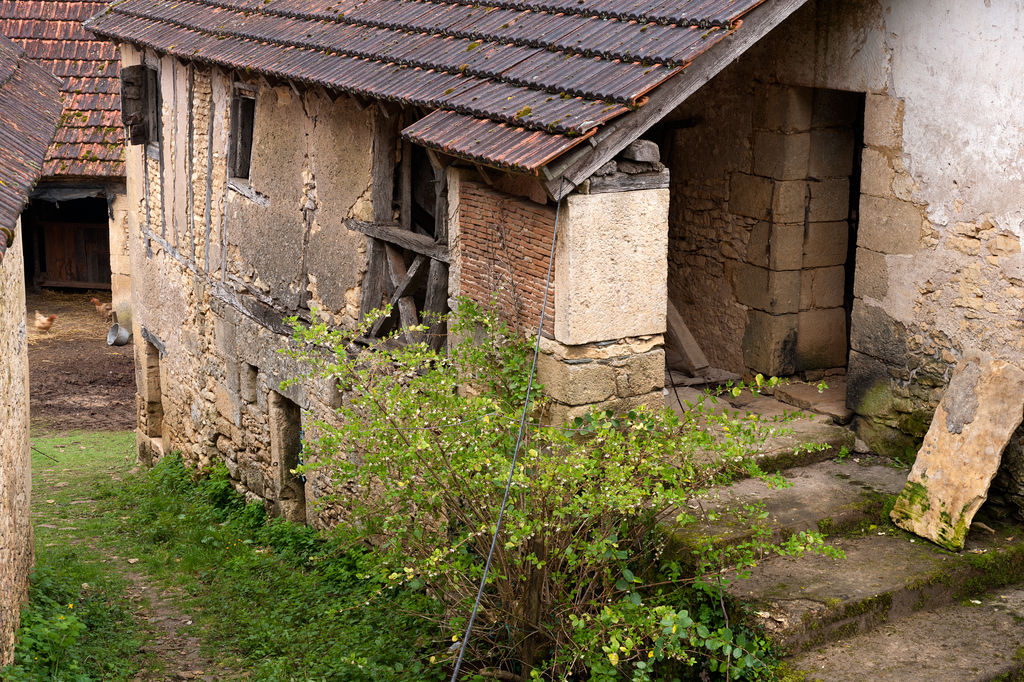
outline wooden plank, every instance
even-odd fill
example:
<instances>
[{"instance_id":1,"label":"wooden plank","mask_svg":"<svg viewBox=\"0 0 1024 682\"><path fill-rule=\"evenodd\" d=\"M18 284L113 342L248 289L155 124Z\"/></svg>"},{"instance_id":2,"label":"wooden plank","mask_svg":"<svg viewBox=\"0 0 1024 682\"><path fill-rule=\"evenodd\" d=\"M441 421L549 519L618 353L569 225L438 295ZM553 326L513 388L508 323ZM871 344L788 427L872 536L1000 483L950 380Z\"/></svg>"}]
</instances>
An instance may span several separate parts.
<instances>
[{"instance_id":1,"label":"wooden plank","mask_svg":"<svg viewBox=\"0 0 1024 682\"><path fill-rule=\"evenodd\" d=\"M608 176L594 176L590 178L589 193L593 194L636 190L668 188L670 179L668 169L658 172L635 174L618 173Z\"/></svg>"},{"instance_id":2,"label":"wooden plank","mask_svg":"<svg viewBox=\"0 0 1024 682\"><path fill-rule=\"evenodd\" d=\"M360 319L364 318L367 314L381 305L383 295L384 263L383 259L384 251L384 244L376 239L370 239L367 250L367 260L368 266L363 278L361 296Z\"/></svg>"},{"instance_id":3,"label":"wooden plank","mask_svg":"<svg viewBox=\"0 0 1024 682\"><path fill-rule=\"evenodd\" d=\"M435 238L438 243L448 245L448 198L447 167L442 165L440 166L435 165L434 168L436 181L435 184L436 198L435 203Z\"/></svg>"},{"instance_id":4,"label":"wooden plank","mask_svg":"<svg viewBox=\"0 0 1024 682\"><path fill-rule=\"evenodd\" d=\"M419 325L418 314L412 294L415 288L414 284L421 274L428 259L421 255L417 256L410 267L406 269L402 253L395 247L389 245L385 247L388 276L394 287L389 302L397 311L401 327L407 331L403 332L410 343L422 341L422 333L408 329ZM370 336L377 337L387 321L387 318L380 318L370 330Z\"/></svg>"},{"instance_id":5,"label":"wooden plank","mask_svg":"<svg viewBox=\"0 0 1024 682\"><path fill-rule=\"evenodd\" d=\"M442 262L432 259L430 266L426 287L426 297L424 307L424 321L429 324L427 340L431 347L438 351L444 344L446 335L446 323L439 317L448 312L448 266Z\"/></svg>"},{"instance_id":6,"label":"wooden plank","mask_svg":"<svg viewBox=\"0 0 1024 682\"><path fill-rule=\"evenodd\" d=\"M666 338L668 347L677 353L681 359L683 369L692 374L708 367L709 363L705 355L686 325L673 302L669 299L667 309L667 321Z\"/></svg>"},{"instance_id":7,"label":"wooden plank","mask_svg":"<svg viewBox=\"0 0 1024 682\"><path fill-rule=\"evenodd\" d=\"M806 0L779 0L763 4L753 10L744 18L740 27L697 57L693 64L653 91L645 105L610 124L595 136L598 140L595 147L585 146L544 175L549 176L546 187L551 197L557 201L567 195L603 165L669 113L800 7L805 4Z\"/></svg>"},{"instance_id":8,"label":"wooden plank","mask_svg":"<svg viewBox=\"0 0 1024 682\"><path fill-rule=\"evenodd\" d=\"M403 140L402 145L399 182L400 190L400 198L399 221L402 229L410 230L412 226L413 201L412 194L412 148L409 142Z\"/></svg>"},{"instance_id":9,"label":"wooden plank","mask_svg":"<svg viewBox=\"0 0 1024 682\"><path fill-rule=\"evenodd\" d=\"M374 107L372 158L372 199L375 222L381 224L391 223L393 219L393 198L395 155L397 134L397 117L386 111L386 105L379 104Z\"/></svg>"},{"instance_id":10,"label":"wooden plank","mask_svg":"<svg viewBox=\"0 0 1024 682\"><path fill-rule=\"evenodd\" d=\"M446 244L437 243L431 237L402 229L399 225L389 224L370 223L353 219L346 219L344 223L348 229L359 232L375 238L442 262L449 263L449 252Z\"/></svg>"}]
</instances>

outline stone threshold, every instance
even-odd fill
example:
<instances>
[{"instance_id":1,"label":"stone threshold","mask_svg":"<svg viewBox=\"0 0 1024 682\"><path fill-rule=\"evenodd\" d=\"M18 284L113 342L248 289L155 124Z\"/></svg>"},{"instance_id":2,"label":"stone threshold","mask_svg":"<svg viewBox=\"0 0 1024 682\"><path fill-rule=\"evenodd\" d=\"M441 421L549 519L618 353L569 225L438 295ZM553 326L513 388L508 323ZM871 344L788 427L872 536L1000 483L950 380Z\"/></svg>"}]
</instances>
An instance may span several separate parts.
<instances>
[{"instance_id":1,"label":"stone threshold","mask_svg":"<svg viewBox=\"0 0 1024 682\"><path fill-rule=\"evenodd\" d=\"M840 538L835 544L844 551L846 557L838 559L815 555L800 557L773 557L758 564L747 579L736 579L726 588L729 595L751 606L751 619L764 628L774 642L796 652L869 631L883 623L892 622L919 611L942 607L993 589L1024 581L1024 540L1020 527L993 523L994 534L980 529L971 530L965 552L953 553L887 525L865 531L861 536Z\"/></svg>"}]
</instances>

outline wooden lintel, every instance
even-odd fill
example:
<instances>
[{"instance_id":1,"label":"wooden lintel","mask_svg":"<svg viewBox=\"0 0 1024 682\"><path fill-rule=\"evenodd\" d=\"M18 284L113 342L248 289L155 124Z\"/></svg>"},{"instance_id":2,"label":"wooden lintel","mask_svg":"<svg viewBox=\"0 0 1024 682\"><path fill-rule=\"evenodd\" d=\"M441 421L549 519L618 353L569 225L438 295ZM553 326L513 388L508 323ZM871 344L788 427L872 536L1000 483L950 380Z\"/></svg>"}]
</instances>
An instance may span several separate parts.
<instances>
[{"instance_id":1,"label":"wooden lintel","mask_svg":"<svg viewBox=\"0 0 1024 682\"><path fill-rule=\"evenodd\" d=\"M398 225L392 224L370 223L353 219L348 219L344 221L347 228L428 257L446 263L450 261L447 245L435 242L431 237L403 229Z\"/></svg>"},{"instance_id":2,"label":"wooden lintel","mask_svg":"<svg viewBox=\"0 0 1024 682\"><path fill-rule=\"evenodd\" d=\"M635 174L618 173L608 176L592 176L589 180L589 193L593 194L648 189L663 189L669 187L669 170L665 170L658 172Z\"/></svg>"},{"instance_id":3,"label":"wooden lintel","mask_svg":"<svg viewBox=\"0 0 1024 682\"><path fill-rule=\"evenodd\" d=\"M664 117L800 7L805 4L807 0L779 0L773 3L766 3L751 11L743 20L741 26L704 52L685 70L654 90L645 105L608 125L597 137L601 138L593 148L584 147L571 156L563 170L553 170L545 185L549 195L556 200L563 198L612 158Z\"/></svg>"}]
</instances>

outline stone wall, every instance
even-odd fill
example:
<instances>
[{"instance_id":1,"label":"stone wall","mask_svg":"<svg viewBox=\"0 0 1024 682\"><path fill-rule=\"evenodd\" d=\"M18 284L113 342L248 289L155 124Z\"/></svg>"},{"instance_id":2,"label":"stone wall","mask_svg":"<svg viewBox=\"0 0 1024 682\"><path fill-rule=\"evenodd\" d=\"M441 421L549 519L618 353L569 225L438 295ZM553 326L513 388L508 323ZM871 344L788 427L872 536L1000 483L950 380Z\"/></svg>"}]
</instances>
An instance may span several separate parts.
<instances>
[{"instance_id":1,"label":"stone wall","mask_svg":"<svg viewBox=\"0 0 1024 682\"><path fill-rule=\"evenodd\" d=\"M709 356L734 362L743 352L734 342L746 312L729 283L723 262L735 254L748 259L753 229L734 219L736 185L727 187L721 178L723 167L755 166L758 147L756 112L746 98L771 104L777 91L790 97L808 88L864 93L858 226L851 311L848 402L859 415L858 431L877 451L912 458L954 366L967 348L974 347L1024 367L1024 338L1021 334L1024 209L1019 199L1024 177L1024 155L1018 126L1009 125L1024 94L1024 65L1008 57L1019 40L1020 7L1012 4L968 5L951 0L894 2L818 0L803 7L675 114L692 170L703 164L712 171L685 173L673 166L673 180L681 198L673 206L673 224L704 225L697 236L678 240L671 257L711 286L673 285L682 300L703 291L720 311L689 311L696 327L711 327L719 318L727 331L704 332ZM1011 447L1000 481L1024 492L1024 464ZM777 164L792 158L788 146L771 155ZM687 137L693 123L709 133L703 138ZM715 350L716 339L725 340L727 351Z\"/></svg>"},{"instance_id":2,"label":"stone wall","mask_svg":"<svg viewBox=\"0 0 1024 682\"><path fill-rule=\"evenodd\" d=\"M161 141L127 148L128 196L138 402L138 448L140 461L151 463L167 452L179 451L193 467L225 463L239 492L264 503L269 511L297 520L324 521L305 501L323 494L330 486L321 476L304 483L292 473L310 417L327 417L339 398L334 387L312 380L283 389L280 383L303 370L278 350L289 347L291 333L283 321L287 315L351 326L358 318L361 279L365 270L365 237L344 227L345 218L372 219L371 172L372 113L345 97L331 97L250 81L245 84L256 96L252 162L248 181L228 178L227 156L234 75L122 47L123 64L147 63L159 68L163 108Z\"/></svg>"},{"instance_id":3,"label":"stone wall","mask_svg":"<svg viewBox=\"0 0 1024 682\"><path fill-rule=\"evenodd\" d=\"M25 312L24 266L20 225L16 225L14 243L8 249L0 265L0 357L4 358L0 366L0 668L11 662L21 604L26 595L29 571L33 560L32 529L30 515L30 499L31 483L29 437L28 371Z\"/></svg>"},{"instance_id":4,"label":"stone wall","mask_svg":"<svg viewBox=\"0 0 1024 682\"><path fill-rule=\"evenodd\" d=\"M846 365L847 345L845 298L847 248L851 225L850 175L854 172L854 143L861 102L856 94L820 89L760 83L751 77L748 63L741 61L710 83L672 115L679 122L671 140L673 192L671 217L670 288L683 317L714 365L740 373L747 371L776 375L840 368Z\"/></svg>"},{"instance_id":5,"label":"stone wall","mask_svg":"<svg viewBox=\"0 0 1024 682\"><path fill-rule=\"evenodd\" d=\"M453 260L450 276L451 293L487 304L496 296L500 311L514 311L521 330L532 335L538 326L556 214L560 217L537 376L552 404L546 419L559 424L596 409L623 411L642 405L663 408L664 364L663 337L667 302L665 285L668 190L662 189L570 194L556 211L532 181L503 178L489 186L472 171L454 168L449 170L450 237Z\"/></svg>"}]
</instances>

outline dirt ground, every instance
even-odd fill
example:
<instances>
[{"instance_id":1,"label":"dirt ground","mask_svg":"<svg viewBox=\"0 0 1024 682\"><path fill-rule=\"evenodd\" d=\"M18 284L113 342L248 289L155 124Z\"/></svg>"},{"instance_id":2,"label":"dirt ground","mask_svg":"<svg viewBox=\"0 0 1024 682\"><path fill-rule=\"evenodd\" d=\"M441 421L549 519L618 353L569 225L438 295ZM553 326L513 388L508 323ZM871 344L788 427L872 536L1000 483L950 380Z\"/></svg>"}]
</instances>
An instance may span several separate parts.
<instances>
[{"instance_id":1,"label":"dirt ground","mask_svg":"<svg viewBox=\"0 0 1024 682\"><path fill-rule=\"evenodd\" d=\"M119 347L107 346L106 337L110 323L98 313L89 299L94 296L105 302L109 300L109 292L65 292L45 290L40 294L28 294L27 315L31 416L33 426L57 431L78 430L129 430L135 427L135 380L132 343ZM49 331L37 331L34 322L37 309L43 315L57 314L57 318Z\"/></svg>"}]
</instances>

